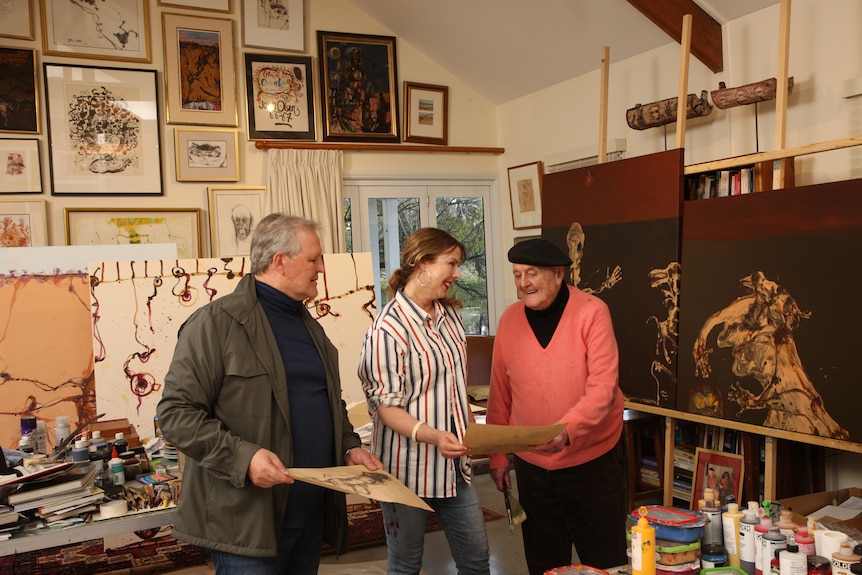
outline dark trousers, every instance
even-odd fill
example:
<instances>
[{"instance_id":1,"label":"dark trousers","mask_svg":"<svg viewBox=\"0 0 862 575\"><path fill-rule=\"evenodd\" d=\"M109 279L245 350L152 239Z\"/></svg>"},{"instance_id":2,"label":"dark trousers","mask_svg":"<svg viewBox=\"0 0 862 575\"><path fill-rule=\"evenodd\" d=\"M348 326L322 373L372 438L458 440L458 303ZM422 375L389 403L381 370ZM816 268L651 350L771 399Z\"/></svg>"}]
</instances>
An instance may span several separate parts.
<instances>
[{"instance_id":1,"label":"dark trousers","mask_svg":"<svg viewBox=\"0 0 862 575\"><path fill-rule=\"evenodd\" d=\"M541 575L549 569L572 564L572 544L576 550L581 564L603 569L627 563L625 529L627 509L627 475L625 443L622 437L616 446L604 455L578 466L557 470L548 470L531 464L515 456L514 461L520 501L528 517L522 526L526 560L530 575Z\"/></svg>"}]
</instances>

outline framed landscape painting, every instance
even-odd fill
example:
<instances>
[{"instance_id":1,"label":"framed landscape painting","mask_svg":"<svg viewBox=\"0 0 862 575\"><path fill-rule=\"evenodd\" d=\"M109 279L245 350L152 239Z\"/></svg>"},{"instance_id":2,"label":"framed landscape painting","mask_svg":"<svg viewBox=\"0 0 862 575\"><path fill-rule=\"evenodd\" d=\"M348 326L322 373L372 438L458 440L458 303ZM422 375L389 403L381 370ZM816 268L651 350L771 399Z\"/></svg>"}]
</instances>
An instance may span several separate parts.
<instances>
[{"instance_id":1,"label":"framed landscape painting","mask_svg":"<svg viewBox=\"0 0 862 575\"><path fill-rule=\"evenodd\" d=\"M288 56L246 53L245 60L247 99L248 140L278 139L315 140L314 92L311 73L312 61L311 57L301 56Z\"/></svg>"}]
</instances>

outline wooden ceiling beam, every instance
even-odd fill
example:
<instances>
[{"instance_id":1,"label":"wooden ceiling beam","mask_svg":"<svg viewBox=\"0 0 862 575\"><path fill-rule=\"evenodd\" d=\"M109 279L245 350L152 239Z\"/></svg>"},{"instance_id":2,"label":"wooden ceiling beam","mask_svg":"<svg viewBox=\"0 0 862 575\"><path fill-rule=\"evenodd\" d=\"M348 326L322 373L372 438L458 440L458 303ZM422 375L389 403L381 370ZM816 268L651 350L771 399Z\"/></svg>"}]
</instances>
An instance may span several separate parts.
<instances>
[{"instance_id":1,"label":"wooden ceiling beam","mask_svg":"<svg viewBox=\"0 0 862 575\"><path fill-rule=\"evenodd\" d=\"M722 72L723 68L722 35L721 24L714 19L692 0L628 0L629 3L676 41L680 42L682 38L682 27L683 17L687 14L692 14L691 53L708 67L714 73Z\"/></svg>"}]
</instances>

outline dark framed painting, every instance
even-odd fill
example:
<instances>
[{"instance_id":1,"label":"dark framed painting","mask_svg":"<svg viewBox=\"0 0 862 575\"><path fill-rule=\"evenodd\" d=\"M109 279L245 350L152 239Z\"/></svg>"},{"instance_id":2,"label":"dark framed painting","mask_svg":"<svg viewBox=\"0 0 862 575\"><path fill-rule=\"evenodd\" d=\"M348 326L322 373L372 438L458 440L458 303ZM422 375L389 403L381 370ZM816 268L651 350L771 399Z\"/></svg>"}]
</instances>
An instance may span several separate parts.
<instances>
[{"instance_id":1,"label":"dark framed painting","mask_svg":"<svg viewBox=\"0 0 862 575\"><path fill-rule=\"evenodd\" d=\"M317 31L321 95L323 114L323 140L337 142L358 142L399 143L398 84L396 66L396 37Z\"/></svg>"},{"instance_id":2,"label":"dark framed painting","mask_svg":"<svg viewBox=\"0 0 862 575\"><path fill-rule=\"evenodd\" d=\"M0 114L0 132L7 132L36 134L40 133L39 110L37 101L35 51L31 49L0 47Z\"/></svg>"},{"instance_id":3,"label":"dark framed painting","mask_svg":"<svg viewBox=\"0 0 862 575\"><path fill-rule=\"evenodd\" d=\"M247 98L248 140L282 139L289 140L316 140L312 73L312 58L305 56L288 56L265 54L245 53L245 63Z\"/></svg>"}]
</instances>

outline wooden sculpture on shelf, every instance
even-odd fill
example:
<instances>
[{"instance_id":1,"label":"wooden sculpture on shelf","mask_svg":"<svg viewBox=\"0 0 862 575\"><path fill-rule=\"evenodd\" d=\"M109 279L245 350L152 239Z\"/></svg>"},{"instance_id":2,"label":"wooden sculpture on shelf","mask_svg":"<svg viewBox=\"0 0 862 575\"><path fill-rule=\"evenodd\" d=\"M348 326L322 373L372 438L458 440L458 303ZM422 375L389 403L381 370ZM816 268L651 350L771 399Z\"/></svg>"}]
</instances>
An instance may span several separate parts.
<instances>
[{"instance_id":1,"label":"wooden sculpture on shelf","mask_svg":"<svg viewBox=\"0 0 862 575\"><path fill-rule=\"evenodd\" d=\"M723 109L765 101L776 99L777 85L777 81L775 77L764 80L732 88L727 88L724 82L719 82L720 88L711 92L712 101L716 107ZM793 85L793 77L788 77L788 94L792 93Z\"/></svg>"},{"instance_id":2,"label":"wooden sculpture on shelf","mask_svg":"<svg viewBox=\"0 0 862 575\"><path fill-rule=\"evenodd\" d=\"M647 104L638 104L626 112L627 123L632 129L643 130L668 124L677 120L678 98L674 97ZM700 96L688 93L686 111L686 118L706 116L713 110L708 100L707 91L703 90Z\"/></svg>"}]
</instances>

